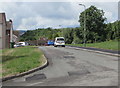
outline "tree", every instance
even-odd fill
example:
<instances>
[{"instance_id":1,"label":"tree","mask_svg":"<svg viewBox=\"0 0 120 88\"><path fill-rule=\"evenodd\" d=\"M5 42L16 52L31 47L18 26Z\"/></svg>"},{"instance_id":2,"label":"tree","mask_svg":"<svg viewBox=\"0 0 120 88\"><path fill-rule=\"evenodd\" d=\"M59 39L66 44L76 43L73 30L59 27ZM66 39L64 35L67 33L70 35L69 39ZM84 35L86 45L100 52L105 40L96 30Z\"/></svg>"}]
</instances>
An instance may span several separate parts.
<instances>
[{"instance_id":1,"label":"tree","mask_svg":"<svg viewBox=\"0 0 120 88\"><path fill-rule=\"evenodd\" d=\"M75 27L77 28L73 28L73 42L71 43L76 44L84 43L83 42L82 38L83 40L82 32L80 27Z\"/></svg>"},{"instance_id":2,"label":"tree","mask_svg":"<svg viewBox=\"0 0 120 88\"><path fill-rule=\"evenodd\" d=\"M64 35L65 41L67 44L71 44L73 40L73 29L69 28L65 29L67 30L64 29Z\"/></svg>"},{"instance_id":3,"label":"tree","mask_svg":"<svg viewBox=\"0 0 120 88\"><path fill-rule=\"evenodd\" d=\"M106 35L106 40L111 40L118 39L116 40L120 39L120 31L119 33L120 25L120 21L115 21L114 23L110 23L106 24L106 29L105 27Z\"/></svg>"},{"instance_id":4,"label":"tree","mask_svg":"<svg viewBox=\"0 0 120 88\"><path fill-rule=\"evenodd\" d=\"M79 17L79 20L82 32L84 29L84 22L85 18L84 17L84 13L86 13L86 30L87 40L91 40L91 42L100 41L104 41L105 39L104 33L105 23L103 22L107 19L104 17L104 13L103 10L98 9L94 6L92 6L90 7L84 11L83 11ZM98 38L95 38L96 37Z\"/></svg>"},{"instance_id":5,"label":"tree","mask_svg":"<svg viewBox=\"0 0 120 88\"><path fill-rule=\"evenodd\" d=\"M54 40L56 37L60 37L59 36L56 32L53 36Z\"/></svg>"}]
</instances>

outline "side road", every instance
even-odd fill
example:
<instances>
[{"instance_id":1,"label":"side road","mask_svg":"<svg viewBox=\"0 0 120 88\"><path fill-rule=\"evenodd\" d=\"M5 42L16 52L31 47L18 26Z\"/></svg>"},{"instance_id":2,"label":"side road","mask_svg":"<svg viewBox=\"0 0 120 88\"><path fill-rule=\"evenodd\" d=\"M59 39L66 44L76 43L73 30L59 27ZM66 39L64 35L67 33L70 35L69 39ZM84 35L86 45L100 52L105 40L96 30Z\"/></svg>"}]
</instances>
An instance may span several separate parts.
<instances>
[{"instance_id":1,"label":"side road","mask_svg":"<svg viewBox=\"0 0 120 88\"><path fill-rule=\"evenodd\" d=\"M90 52L94 52L104 54L106 55L117 56L117 57L120 56L119 53L120 55L120 51L109 50L97 48L87 47L83 47L75 46L67 45L67 47L72 48L84 50L86 50Z\"/></svg>"}]
</instances>

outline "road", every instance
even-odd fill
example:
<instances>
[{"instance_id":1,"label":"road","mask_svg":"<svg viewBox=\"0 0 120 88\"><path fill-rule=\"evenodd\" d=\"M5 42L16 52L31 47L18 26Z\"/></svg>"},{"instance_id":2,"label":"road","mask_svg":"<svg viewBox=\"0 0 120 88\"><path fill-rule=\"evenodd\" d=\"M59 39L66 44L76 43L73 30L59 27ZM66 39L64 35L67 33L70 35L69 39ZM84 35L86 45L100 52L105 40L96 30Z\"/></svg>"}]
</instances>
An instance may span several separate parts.
<instances>
[{"instance_id":1,"label":"road","mask_svg":"<svg viewBox=\"0 0 120 88\"><path fill-rule=\"evenodd\" d=\"M67 47L60 47L46 46L42 46L44 47L39 47L44 53L45 55L48 59L49 63L48 67L28 75L18 78L13 79L5 82L3 82L3 86L117 86L118 84L118 57L106 55L101 54L92 52L85 51L78 49Z\"/></svg>"}]
</instances>

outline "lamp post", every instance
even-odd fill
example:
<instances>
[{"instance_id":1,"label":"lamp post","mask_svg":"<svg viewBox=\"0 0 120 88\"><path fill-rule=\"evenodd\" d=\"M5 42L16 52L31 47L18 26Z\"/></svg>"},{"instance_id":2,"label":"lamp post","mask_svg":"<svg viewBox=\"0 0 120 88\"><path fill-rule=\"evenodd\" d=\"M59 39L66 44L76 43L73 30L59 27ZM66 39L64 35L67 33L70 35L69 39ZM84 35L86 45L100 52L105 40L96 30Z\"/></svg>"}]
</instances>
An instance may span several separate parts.
<instances>
[{"instance_id":1,"label":"lamp post","mask_svg":"<svg viewBox=\"0 0 120 88\"><path fill-rule=\"evenodd\" d=\"M84 47L86 47L86 11L84 11ZM86 10L86 6L84 4L80 4L78 5L84 6L84 10Z\"/></svg>"},{"instance_id":2,"label":"lamp post","mask_svg":"<svg viewBox=\"0 0 120 88\"><path fill-rule=\"evenodd\" d=\"M62 36L64 36L63 30L61 26L63 25L59 25L60 29L61 27L62 32Z\"/></svg>"}]
</instances>

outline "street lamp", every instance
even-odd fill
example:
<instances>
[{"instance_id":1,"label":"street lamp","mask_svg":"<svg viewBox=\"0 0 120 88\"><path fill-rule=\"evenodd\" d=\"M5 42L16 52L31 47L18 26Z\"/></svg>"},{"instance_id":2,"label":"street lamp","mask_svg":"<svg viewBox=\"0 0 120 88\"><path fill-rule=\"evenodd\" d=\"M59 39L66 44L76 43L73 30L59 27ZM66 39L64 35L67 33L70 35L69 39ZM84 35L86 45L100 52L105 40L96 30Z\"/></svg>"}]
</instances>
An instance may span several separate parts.
<instances>
[{"instance_id":1,"label":"street lamp","mask_svg":"<svg viewBox=\"0 0 120 88\"><path fill-rule=\"evenodd\" d=\"M61 26L63 25L59 25L60 29L61 27L62 32L62 36L64 36L63 30Z\"/></svg>"},{"instance_id":2,"label":"street lamp","mask_svg":"<svg viewBox=\"0 0 120 88\"><path fill-rule=\"evenodd\" d=\"M84 11L84 47L86 47L86 11ZM84 10L86 10L86 6L84 4L80 4L78 5L84 6Z\"/></svg>"}]
</instances>

